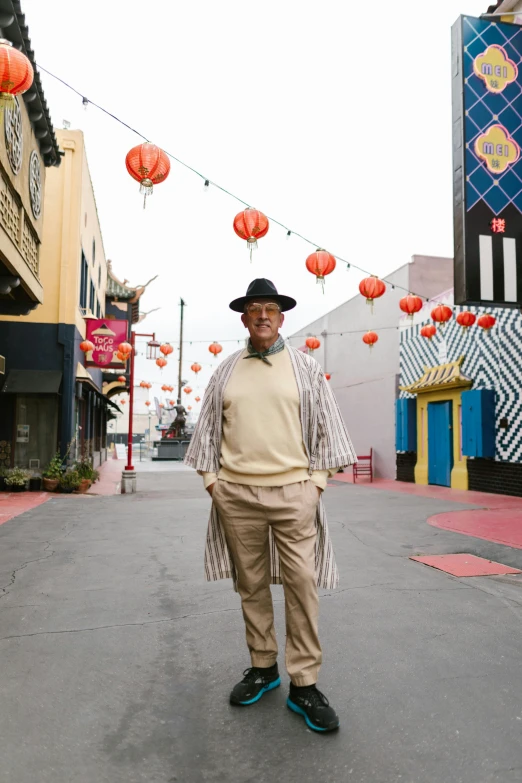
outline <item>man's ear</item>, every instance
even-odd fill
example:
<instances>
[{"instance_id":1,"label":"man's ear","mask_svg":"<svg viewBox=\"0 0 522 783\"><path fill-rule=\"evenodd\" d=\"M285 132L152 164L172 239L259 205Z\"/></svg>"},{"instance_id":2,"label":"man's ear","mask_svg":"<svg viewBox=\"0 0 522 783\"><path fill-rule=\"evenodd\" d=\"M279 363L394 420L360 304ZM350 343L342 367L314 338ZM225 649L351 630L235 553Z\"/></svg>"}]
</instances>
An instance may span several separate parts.
<instances>
[{"instance_id":1,"label":"man's ear","mask_svg":"<svg viewBox=\"0 0 522 783\"><path fill-rule=\"evenodd\" d=\"M285 318L284 313L281 313L280 318L280 325L278 326L282 327L284 323Z\"/></svg>"},{"instance_id":2,"label":"man's ear","mask_svg":"<svg viewBox=\"0 0 522 783\"><path fill-rule=\"evenodd\" d=\"M241 315L241 320L245 328L248 328L247 321L246 313Z\"/></svg>"}]
</instances>

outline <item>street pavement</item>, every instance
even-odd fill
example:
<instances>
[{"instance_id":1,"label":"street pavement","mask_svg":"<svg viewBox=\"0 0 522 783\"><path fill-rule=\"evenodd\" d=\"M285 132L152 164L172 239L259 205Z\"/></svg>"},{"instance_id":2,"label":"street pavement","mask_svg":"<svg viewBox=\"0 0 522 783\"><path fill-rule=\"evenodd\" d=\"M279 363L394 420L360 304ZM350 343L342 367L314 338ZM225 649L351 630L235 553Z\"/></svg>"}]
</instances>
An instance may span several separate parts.
<instances>
[{"instance_id":1,"label":"street pavement","mask_svg":"<svg viewBox=\"0 0 522 783\"><path fill-rule=\"evenodd\" d=\"M147 468L139 472L138 495L58 497L0 525L0 723L2 783L312 783L513 783L522 781L522 581L518 576L458 579L410 560L411 555L468 552L522 568L522 551L428 526L427 517L466 505L339 483L327 489L326 504L341 577L340 590L320 592L320 630L325 655L319 683L341 716L340 732L318 736L284 705L288 681L250 708L229 706L228 693L248 664L239 599L228 582L206 583L203 577L203 553L209 502L197 474L178 466L173 470ZM284 647L283 588L275 587L276 626L282 652Z\"/></svg>"}]
</instances>

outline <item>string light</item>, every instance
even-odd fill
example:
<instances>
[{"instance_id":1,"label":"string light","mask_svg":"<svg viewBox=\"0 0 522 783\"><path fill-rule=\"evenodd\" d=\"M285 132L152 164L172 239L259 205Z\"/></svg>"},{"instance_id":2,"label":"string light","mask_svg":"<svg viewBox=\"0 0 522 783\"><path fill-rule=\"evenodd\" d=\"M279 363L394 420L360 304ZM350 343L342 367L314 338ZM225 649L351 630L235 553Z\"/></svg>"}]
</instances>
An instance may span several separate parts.
<instances>
[{"instance_id":1,"label":"string light","mask_svg":"<svg viewBox=\"0 0 522 783\"><path fill-rule=\"evenodd\" d=\"M84 96L75 88L63 79L40 65L36 64L39 69L81 97L83 105L85 108L90 104L116 121L147 142L148 138L115 115L100 105ZM292 234L315 248L324 246L324 244L314 242L298 232L292 231L281 222L271 216L267 215L270 222L279 226L287 232L286 236L289 238ZM204 181L204 189L208 191L210 182L207 178L194 168L163 148L167 155L173 160L198 176ZM217 183L213 182L213 186L245 206L250 207L249 203ZM371 272L357 265L352 263L351 266L366 275L372 276ZM340 262L346 264L349 269L350 263L343 258L333 253L331 254ZM416 293L405 287L398 285L396 286L392 285L392 288L397 288L406 292L414 294ZM446 305L455 310L456 306ZM384 282L388 282L386 278L382 278Z\"/></svg>"}]
</instances>

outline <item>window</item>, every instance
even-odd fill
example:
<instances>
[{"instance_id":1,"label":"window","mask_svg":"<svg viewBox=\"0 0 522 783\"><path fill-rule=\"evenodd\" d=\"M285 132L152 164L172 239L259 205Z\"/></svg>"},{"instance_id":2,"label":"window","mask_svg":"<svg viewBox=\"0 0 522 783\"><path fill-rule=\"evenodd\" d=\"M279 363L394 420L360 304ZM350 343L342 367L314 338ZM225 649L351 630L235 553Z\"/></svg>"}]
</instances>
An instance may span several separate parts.
<instances>
[{"instance_id":1,"label":"window","mask_svg":"<svg viewBox=\"0 0 522 783\"><path fill-rule=\"evenodd\" d=\"M96 247L95 240L93 237L92 248L92 262L93 266L95 264L96 252Z\"/></svg>"},{"instance_id":2,"label":"window","mask_svg":"<svg viewBox=\"0 0 522 783\"><path fill-rule=\"evenodd\" d=\"M90 291L89 308L92 313L94 313L95 309L95 305L96 295L94 283L91 280L90 287Z\"/></svg>"},{"instance_id":3,"label":"window","mask_svg":"<svg viewBox=\"0 0 522 783\"><path fill-rule=\"evenodd\" d=\"M98 274L98 286L101 287L101 265L100 263Z\"/></svg>"},{"instance_id":4,"label":"window","mask_svg":"<svg viewBox=\"0 0 522 783\"><path fill-rule=\"evenodd\" d=\"M89 277L87 260L82 250L81 257L81 263L80 286L80 308L85 310L87 307L87 301L88 281Z\"/></svg>"},{"instance_id":5,"label":"window","mask_svg":"<svg viewBox=\"0 0 522 783\"><path fill-rule=\"evenodd\" d=\"M100 303L101 302L97 301L96 308L96 317L99 319L101 316L101 310Z\"/></svg>"}]
</instances>

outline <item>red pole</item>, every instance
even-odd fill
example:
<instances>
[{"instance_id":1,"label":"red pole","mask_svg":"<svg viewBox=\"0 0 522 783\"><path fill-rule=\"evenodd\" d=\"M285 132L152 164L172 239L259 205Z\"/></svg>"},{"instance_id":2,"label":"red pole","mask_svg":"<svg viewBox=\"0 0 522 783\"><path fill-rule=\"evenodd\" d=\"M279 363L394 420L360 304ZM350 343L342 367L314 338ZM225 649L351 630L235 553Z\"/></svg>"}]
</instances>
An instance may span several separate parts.
<instances>
[{"instance_id":1,"label":"red pole","mask_svg":"<svg viewBox=\"0 0 522 783\"><path fill-rule=\"evenodd\" d=\"M132 349L130 359L130 373L129 410L128 441L128 448L127 463L125 470L133 471L134 467L132 463L133 427L134 388L134 371L135 349L135 332L131 330L131 337L130 342Z\"/></svg>"}]
</instances>

